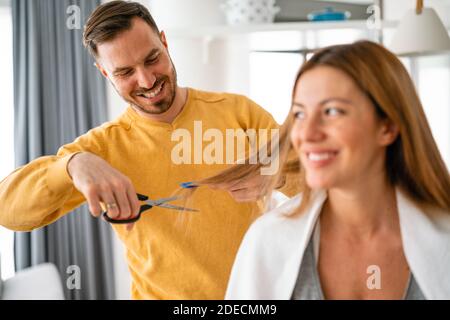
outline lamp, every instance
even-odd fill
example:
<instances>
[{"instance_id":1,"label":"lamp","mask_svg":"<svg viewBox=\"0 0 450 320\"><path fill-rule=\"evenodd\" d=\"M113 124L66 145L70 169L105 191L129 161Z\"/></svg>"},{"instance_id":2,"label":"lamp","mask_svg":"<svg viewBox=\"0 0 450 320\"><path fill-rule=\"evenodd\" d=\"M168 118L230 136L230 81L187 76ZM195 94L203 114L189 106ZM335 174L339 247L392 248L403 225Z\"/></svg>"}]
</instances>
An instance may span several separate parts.
<instances>
[{"instance_id":1,"label":"lamp","mask_svg":"<svg viewBox=\"0 0 450 320\"><path fill-rule=\"evenodd\" d=\"M400 22L396 32L393 37L389 47L393 52L400 56L415 55L426 55L438 53L444 51L450 51L450 38L446 28L438 16L434 9L423 7L423 0L417 0L416 9L412 9L406 13Z\"/></svg>"}]
</instances>

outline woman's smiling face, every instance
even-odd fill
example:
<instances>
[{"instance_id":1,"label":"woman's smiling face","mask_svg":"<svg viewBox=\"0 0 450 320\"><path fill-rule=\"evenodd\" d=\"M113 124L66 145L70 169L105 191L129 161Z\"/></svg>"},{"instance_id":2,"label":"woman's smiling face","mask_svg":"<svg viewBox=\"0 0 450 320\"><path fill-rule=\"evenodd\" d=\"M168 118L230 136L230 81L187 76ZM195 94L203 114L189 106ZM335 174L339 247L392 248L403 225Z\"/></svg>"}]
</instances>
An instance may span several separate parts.
<instances>
[{"instance_id":1,"label":"woman's smiling face","mask_svg":"<svg viewBox=\"0 0 450 320\"><path fill-rule=\"evenodd\" d=\"M312 189L319 188L325 189L351 187L363 181L371 174L385 174L385 155L386 147L395 140L398 131L386 120L382 120L377 116L375 107L367 96L348 75L338 69L326 66L318 66L304 73L297 82L294 95L292 111L295 119L291 135L291 140L305 170L307 183Z\"/></svg>"}]
</instances>

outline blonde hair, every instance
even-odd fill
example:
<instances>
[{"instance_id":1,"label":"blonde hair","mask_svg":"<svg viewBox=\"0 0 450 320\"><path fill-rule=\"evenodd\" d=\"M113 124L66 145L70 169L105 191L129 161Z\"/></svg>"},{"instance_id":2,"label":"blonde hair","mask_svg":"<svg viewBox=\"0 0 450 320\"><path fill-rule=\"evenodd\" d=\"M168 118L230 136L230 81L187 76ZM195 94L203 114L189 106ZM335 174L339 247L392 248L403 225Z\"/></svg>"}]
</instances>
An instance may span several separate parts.
<instances>
[{"instance_id":1,"label":"blonde hair","mask_svg":"<svg viewBox=\"0 0 450 320\"><path fill-rule=\"evenodd\" d=\"M342 71L350 77L369 98L372 102L379 117L388 119L398 126L399 134L395 141L386 148L386 167L389 183L402 189L406 195L419 205L434 207L450 211L450 178L449 173L434 140L421 103L409 74L399 59L392 53L380 45L369 41L359 41L352 44L337 45L324 48L315 53L310 60L306 61L301 68L295 80L293 94L297 83L304 73L319 66L329 66ZM300 172L299 186L303 192L302 203L296 212L301 212L309 205L311 192L304 178L304 171L301 167L298 158L292 161L288 161L288 154L292 147L290 140L290 134L293 123L293 116L291 112L280 129L280 137L279 141L281 170L274 176L268 178L266 183L262 186L264 194L270 194L281 175L291 172ZM212 177L196 182L199 186L206 185L213 186L218 184L236 181L260 174L261 164L251 165L246 163L234 166Z\"/></svg>"}]
</instances>

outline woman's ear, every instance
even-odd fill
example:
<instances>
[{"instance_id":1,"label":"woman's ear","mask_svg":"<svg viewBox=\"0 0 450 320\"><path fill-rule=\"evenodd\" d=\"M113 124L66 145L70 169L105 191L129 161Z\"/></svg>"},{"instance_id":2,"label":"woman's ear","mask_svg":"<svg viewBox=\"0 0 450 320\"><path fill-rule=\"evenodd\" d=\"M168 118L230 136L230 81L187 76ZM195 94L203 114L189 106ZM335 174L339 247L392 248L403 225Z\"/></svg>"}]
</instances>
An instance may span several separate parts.
<instances>
[{"instance_id":1,"label":"woman's ear","mask_svg":"<svg viewBox=\"0 0 450 320\"><path fill-rule=\"evenodd\" d=\"M382 146L387 146L393 143L397 138L399 134L399 129L397 125L390 120L386 119L381 121L381 124L379 134L379 144Z\"/></svg>"}]
</instances>

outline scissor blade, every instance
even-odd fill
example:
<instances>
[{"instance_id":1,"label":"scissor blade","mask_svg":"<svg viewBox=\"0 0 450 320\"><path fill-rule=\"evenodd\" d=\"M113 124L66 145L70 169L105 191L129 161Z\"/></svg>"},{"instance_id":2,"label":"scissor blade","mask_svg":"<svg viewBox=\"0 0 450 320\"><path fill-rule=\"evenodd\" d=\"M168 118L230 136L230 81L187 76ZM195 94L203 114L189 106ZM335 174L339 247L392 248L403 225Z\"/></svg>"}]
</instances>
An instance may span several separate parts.
<instances>
[{"instance_id":1,"label":"scissor blade","mask_svg":"<svg viewBox=\"0 0 450 320\"><path fill-rule=\"evenodd\" d=\"M158 206L164 208L176 210L182 211L197 212L198 212L198 210L189 208L167 204L160 204L156 206Z\"/></svg>"},{"instance_id":2,"label":"scissor blade","mask_svg":"<svg viewBox=\"0 0 450 320\"><path fill-rule=\"evenodd\" d=\"M162 204L173 201L178 200L182 197L179 196L173 196L173 197L157 199L158 200L150 200L144 201L150 205L155 206L160 206Z\"/></svg>"}]
</instances>

